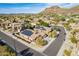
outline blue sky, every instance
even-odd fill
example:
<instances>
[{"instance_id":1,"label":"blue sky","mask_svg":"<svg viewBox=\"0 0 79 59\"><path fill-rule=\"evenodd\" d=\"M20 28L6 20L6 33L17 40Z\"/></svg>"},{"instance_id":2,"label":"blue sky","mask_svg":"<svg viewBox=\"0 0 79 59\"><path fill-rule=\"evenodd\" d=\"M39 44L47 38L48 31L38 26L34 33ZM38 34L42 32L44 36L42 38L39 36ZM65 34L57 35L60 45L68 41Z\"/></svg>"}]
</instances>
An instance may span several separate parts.
<instances>
[{"instance_id":1,"label":"blue sky","mask_svg":"<svg viewBox=\"0 0 79 59\"><path fill-rule=\"evenodd\" d=\"M45 8L53 6L57 6L55 5L62 7L69 8L74 6L79 5L79 4L75 3L12 3L14 4L10 3L0 3L0 14L4 14L17 13L38 13L45 9Z\"/></svg>"}]
</instances>

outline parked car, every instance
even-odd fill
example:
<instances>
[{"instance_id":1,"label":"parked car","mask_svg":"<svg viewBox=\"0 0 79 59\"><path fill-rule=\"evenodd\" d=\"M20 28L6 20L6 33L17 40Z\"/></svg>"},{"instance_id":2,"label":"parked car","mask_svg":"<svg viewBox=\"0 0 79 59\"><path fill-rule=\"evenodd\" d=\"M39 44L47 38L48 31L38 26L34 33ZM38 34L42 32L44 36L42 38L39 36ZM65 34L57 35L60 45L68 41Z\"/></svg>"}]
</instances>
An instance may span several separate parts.
<instances>
[{"instance_id":1,"label":"parked car","mask_svg":"<svg viewBox=\"0 0 79 59\"><path fill-rule=\"evenodd\" d=\"M26 49L20 52L20 54L24 56L29 50L29 48Z\"/></svg>"},{"instance_id":2,"label":"parked car","mask_svg":"<svg viewBox=\"0 0 79 59\"><path fill-rule=\"evenodd\" d=\"M24 55L26 56L32 56L34 54L31 52L29 52Z\"/></svg>"}]
</instances>

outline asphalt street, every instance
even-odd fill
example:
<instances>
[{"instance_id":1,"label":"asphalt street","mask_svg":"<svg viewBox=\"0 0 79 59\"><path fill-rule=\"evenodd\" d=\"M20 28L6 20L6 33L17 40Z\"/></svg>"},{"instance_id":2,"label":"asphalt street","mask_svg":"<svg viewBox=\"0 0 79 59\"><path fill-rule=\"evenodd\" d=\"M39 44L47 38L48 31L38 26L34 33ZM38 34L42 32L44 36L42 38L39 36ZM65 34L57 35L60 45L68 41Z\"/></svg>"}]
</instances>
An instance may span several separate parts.
<instances>
[{"instance_id":1,"label":"asphalt street","mask_svg":"<svg viewBox=\"0 0 79 59\"><path fill-rule=\"evenodd\" d=\"M13 38L9 36L8 36L2 32L0 30L0 36L2 40L6 42L7 46L8 45L15 50L16 50L16 52L20 53L22 51L28 48L30 47L28 47L22 43L18 41L16 41L18 40ZM33 56L42 56L44 55L30 48L29 51L29 52L33 53Z\"/></svg>"},{"instance_id":2,"label":"asphalt street","mask_svg":"<svg viewBox=\"0 0 79 59\"><path fill-rule=\"evenodd\" d=\"M46 55L51 56L56 56L61 47L64 42L65 38L66 34L65 36L65 31L63 27L57 27L60 29L59 36L51 43L52 44L48 46L48 47L44 52Z\"/></svg>"},{"instance_id":3,"label":"asphalt street","mask_svg":"<svg viewBox=\"0 0 79 59\"><path fill-rule=\"evenodd\" d=\"M0 36L2 40L6 42L6 44L13 48L15 50L19 53L24 50L28 48L30 48L29 50L32 54L33 52L33 56L43 56L44 54L48 56L56 56L62 45L65 39L66 33L65 35L65 31L63 27L58 26L58 27L60 30L59 35L47 48L43 53L41 53L37 51L33 50L33 49L18 41L16 40L18 39L15 39L7 35L0 31ZM54 28L53 26L52 28Z\"/></svg>"}]
</instances>

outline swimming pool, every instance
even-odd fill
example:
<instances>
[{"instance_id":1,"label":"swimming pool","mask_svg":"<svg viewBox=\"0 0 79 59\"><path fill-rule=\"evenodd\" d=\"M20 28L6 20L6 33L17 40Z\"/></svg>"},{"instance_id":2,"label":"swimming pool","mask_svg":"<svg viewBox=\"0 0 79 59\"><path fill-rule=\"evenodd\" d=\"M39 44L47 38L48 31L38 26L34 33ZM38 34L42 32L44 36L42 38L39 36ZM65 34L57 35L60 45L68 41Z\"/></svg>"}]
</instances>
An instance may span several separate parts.
<instances>
[{"instance_id":1,"label":"swimming pool","mask_svg":"<svg viewBox=\"0 0 79 59\"><path fill-rule=\"evenodd\" d=\"M21 33L25 35L30 36L34 33L33 32L29 30L25 30L21 32Z\"/></svg>"}]
</instances>

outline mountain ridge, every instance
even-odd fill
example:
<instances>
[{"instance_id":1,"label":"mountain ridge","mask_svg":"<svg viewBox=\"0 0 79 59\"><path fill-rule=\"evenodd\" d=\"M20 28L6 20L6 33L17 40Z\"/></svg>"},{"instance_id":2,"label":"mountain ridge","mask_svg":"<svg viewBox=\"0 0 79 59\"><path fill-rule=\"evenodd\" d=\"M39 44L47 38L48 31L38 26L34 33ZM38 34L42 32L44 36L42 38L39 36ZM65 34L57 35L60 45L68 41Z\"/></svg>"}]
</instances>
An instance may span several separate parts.
<instances>
[{"instance_id":1,"label":"mountain ridge","mask_svg":"<svg viewBox=\"0 0 79 59\"><path fill-rule=\"evenodd\" d=\"M75 6L71 8L62 8L58 6L54 6L47 8L41 12L39 13L48 14L54 13L57 14L65 14L63 15L72 14L79 14L79 5L77 6Z\"/></svg>"}]
</instances>

